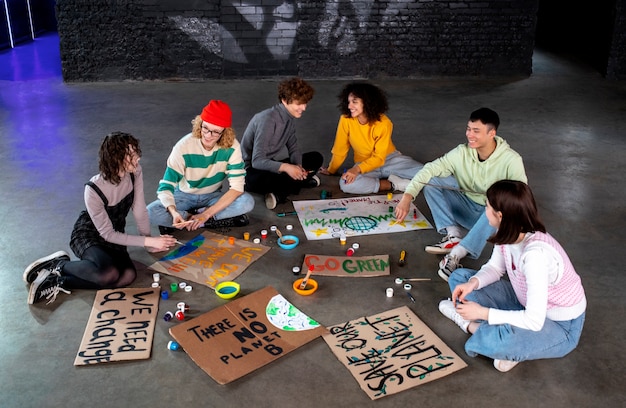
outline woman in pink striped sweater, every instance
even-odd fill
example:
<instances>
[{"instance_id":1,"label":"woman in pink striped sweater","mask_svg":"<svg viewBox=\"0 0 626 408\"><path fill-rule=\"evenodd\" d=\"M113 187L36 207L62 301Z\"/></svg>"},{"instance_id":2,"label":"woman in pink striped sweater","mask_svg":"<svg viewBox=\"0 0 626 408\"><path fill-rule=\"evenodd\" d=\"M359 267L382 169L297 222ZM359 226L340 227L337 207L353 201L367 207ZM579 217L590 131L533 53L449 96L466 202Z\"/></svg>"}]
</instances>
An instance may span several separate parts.
<instances>
[{"instance_id":1,"label":"woman in pink striped sweater","mask_svg":"<svg viewBox=\"0 0 626 408\"><path fill-rule=\"evenodd\" d=\"M503 372L508 371L520 362L527 360L563 357L577 346L585 319L586 301L584 290L580 278L562 247L546 230L538 215L537 207L532 192L526 184L518 181L502 180L493 184L487 191L486 215L490 224L498 230L488 241L495 244L491 258L479 271L462 268L455 270L448 281L452 293L451 300L442 300L439 306L441 312L460 326L463 331L472 335L465 344L466 353L473 357L480 354L494 359L495 368ZM502 279L506 272L509 280Z\"/></svg>"}]
</instances>

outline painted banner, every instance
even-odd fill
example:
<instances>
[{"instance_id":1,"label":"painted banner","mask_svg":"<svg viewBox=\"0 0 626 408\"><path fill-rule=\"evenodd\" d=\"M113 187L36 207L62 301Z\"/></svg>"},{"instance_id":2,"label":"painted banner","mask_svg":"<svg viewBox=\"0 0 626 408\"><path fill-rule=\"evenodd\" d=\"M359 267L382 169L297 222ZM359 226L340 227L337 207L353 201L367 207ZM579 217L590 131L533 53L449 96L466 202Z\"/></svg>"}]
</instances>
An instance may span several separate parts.
<instances>
[{"instance_id":1,"label":"painted banner","mask_svg":"<svg viewBox=\"0 0 626 408\"><path fill-rule=\"evenodd\" d=\"M78 366L119 361L145 359L150 358L156 319L158 312L159 288L121 288L110 290L101 290L97 291L92 310L74 364Z\"/></svg>"},{"instance_id":2,"label":"painted banner","mask_svg":"<svg viewBox=\"0 0 626 408\"><path fill-rule=\"evenodd\" d=\"M325 328L297 309L272 287L269 286L246 296L242 297L191 320L180 324L170 329L170 333L198 366L220 384L229 383L279 358L327 332Z\"/></svg>"},{"instance_id":3,"label":"painted banner","mask_svg":"<svg viewBox=\"0 0 626 408\"><path fill-rule=\"evenodd\" d=\"M419 319L408 307L405 306L376 315L346 322L328 328L329 332L322 337L336 356L349 370L362 388L371 399L376 399L402 391L441 378L468 366Z\"/></svg>"},{"instance_id":4,"label":"painted banner","mask_svg":"<svg viewBox=\"0 0 626 408\"><path fill-rule=\"evenodd\" d=\"M233 280L255 261L265 254L270 248L259 244L206 231L181 246L170 252L153 264L150 268L176 277L182 280L191 281L214 288L220 282Z\"/></svg>"},{"instance_id":5,"label":"painted banner","mask_svg":"<svg viewBox=\"0 0 626 408\"><path fill-rule=\"evenodd\" d=\"M385 276L390 275L390 270L389 255L355 256L349 257L345 256L329 256L306 254L303 262L302 271L308 271L310 266L313 266L313 273L316 275L325 276L348 277L366 277Z\"/></svg>"},{"instance_id":6,"label":"painted banner","mask_svg":"<svg viewBox=\"0 0 626 408\"><path fill-rule=\"evenodd\" d=\"M394 210L402 197L399 193L389 199L385 196L374 196L352 197L323 200L310 200L294 201L293 205L307 238L311 240L317 240L338 238L344 233L347 237L374 234L392 233L431 228L433 227L412 203L408 216L401 222L397 222L394 215Z\"/></svg>"}]
</instances>

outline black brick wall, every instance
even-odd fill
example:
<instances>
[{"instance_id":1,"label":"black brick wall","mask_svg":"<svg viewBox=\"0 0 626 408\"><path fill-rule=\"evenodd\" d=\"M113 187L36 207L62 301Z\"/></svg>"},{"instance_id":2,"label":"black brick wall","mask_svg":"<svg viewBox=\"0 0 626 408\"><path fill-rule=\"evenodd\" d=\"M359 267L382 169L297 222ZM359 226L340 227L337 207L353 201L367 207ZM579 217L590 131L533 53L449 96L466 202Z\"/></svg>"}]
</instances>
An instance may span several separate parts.
<instances>
[{"instance_id":1,"label":"black brick wall","mask_svg":"<svg viewBox=\"0 0 626 408\"><path fill-rule=\"evenodd\" d=\"M626 80L626 0L619 0L616 2L615 15L616 15L615 24L613 31L612 41L610 48L606 77L610 79Z\"/></svg>"},{"instance_id":2,"label":"black brick wall","mask_svg":"<svg viewBox=\"0 0 626 408\"><path fill-rule=\"evenodd\" d=\"M240 78L298 75L306 77L411 77L464 75L530 75L538 0L447 1L439 0L330 0L324 1L250 0L243 1L223 0L57 0L57 15L61 46L63 74L66 81L141 80Z\"/></svg>"}]
</instances>

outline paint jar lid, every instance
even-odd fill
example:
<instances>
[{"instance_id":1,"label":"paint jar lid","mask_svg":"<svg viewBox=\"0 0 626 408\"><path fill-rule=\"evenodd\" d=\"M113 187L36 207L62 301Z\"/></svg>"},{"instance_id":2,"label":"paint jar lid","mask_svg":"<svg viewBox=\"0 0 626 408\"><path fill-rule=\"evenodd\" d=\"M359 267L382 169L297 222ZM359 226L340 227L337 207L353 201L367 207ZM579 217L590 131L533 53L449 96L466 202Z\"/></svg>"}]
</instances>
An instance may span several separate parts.
<instances>
[{"instance_id":1,"label":"paint jar lid","mask_svg":"<svg viewBox=\"0 0 626 408\"><path fill-rule=\"evenodd\" d=\"M187 285L186 287L185 285L184 291L186 292L190 292L192 291L192 287L191 285Z\"/></svg>"},{"instance_id":2,"label":"paint jar lid","mask_svg":"<svg viewBox=\"0 0 626 408\"><path fill-rule=\"evenodd\" d=\"M300 272L300 267L296 266L295 266L292 268L292 272L295 274L299 274Z\"/></svg>"},{"instance_id":3,"label":"paint jar lid","mask_svg":"<svg viewBox=\"0 0 626 408\"><path fill-rule=\"evenodd\" d=\"M356 250L357 249L360 247L359 243L353 243L352 246L352 248Z\"/></svg>"},{"instance_id":4,"label":"paint jar lid","mask_svg":"<svg viewBox=\"0 0 626 408\"><path fill-rule=\"evenodd\" d=\"M286 226L286 230L291 230L293 229L293 225L289 224L287 225Z\"/></svg>"}]
</instances>

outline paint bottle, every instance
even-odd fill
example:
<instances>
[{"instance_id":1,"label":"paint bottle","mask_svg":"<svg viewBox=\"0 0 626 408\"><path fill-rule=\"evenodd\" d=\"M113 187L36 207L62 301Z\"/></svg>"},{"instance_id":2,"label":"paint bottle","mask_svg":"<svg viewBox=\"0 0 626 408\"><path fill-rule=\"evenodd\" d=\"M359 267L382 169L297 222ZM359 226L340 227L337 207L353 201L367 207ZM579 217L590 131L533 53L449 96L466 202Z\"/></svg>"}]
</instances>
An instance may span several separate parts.
<instances>
[{"instance_id":1,"label":"paint bottle","mask_svg":"<svg viewBox=\"0 0 626 408\"><path fill-rule=\"evenodd\" d=\"M346 243L346 237L345 233L342 232L340 236L340 241L341 245L345 245Z\"/></svg>"}]
</instances>

